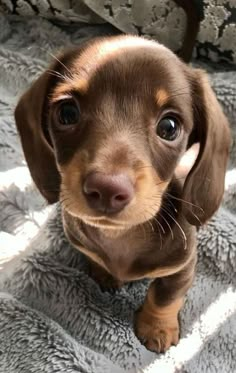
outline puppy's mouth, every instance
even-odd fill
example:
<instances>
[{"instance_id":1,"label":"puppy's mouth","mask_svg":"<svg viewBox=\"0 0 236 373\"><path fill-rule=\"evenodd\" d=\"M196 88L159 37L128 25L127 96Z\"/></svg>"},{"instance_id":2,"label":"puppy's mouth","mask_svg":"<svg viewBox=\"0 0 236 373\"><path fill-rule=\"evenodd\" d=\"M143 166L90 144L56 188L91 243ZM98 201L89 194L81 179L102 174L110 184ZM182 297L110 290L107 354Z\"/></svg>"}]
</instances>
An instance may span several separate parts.
<instances>
[{"instance_id":1,"label":"puppy's mouth","mask_svg":"<svg viewBox=\"0 0 236 373\"><path fill-rule=\"evenodd\" d=\"M76 220L78 220L89 226L104 230L108 230L112 232L117 231L126 231L136 226L141 225L154 218L160 209L162 202L162 195L158 194L152 198L143 199L135 197L125 208L117 212L101 212L91 209L83 198L73 198L70 202L61 200L61 204L63 212Z\"/></svg>"},{"instance_id":2,"label":"puppy's mouth","mask_svg":"<svg viewBox=\"0 0 236 373\"><path fill-rule=\"evenodd\" d=\"M88 225L94 227L102 229L124 230L128 229L131 225L127 222L118 220L119 219L115 217L115 215L111 217L103 215L99 216L94 216L75 213L65 208L66 213L72 217L81 220L83 223Z\"/></svg>"}]
</instances>

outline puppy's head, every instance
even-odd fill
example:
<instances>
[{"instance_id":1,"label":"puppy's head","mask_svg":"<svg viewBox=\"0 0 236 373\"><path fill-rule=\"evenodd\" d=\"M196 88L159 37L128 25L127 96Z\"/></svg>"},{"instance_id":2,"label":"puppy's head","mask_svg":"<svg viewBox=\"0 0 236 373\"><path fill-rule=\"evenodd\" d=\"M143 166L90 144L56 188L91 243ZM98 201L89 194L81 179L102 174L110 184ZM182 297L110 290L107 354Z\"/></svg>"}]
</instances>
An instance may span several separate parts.
<instances>
[{"instance_id":1,"label":"puppy's head","mask_svg":"<svg viewBox=\"0 0 236 373\"><path fill-rule=\"evenodd\" d=\"M156 215L160 208L163 196L169 184L173 180L178 162L189 147L196 143L200 144L199 154L194 165L186 178L183 188L184 212L188 220L193 224L204 223L217 209L222 198L229 145L229 133L227 121L204 74L185 65L170 51L157 43L133 36L120 36L94 40L83 47L75 49L64 54L41 76L21 99L16 109L15 115L25 154L33 179L41 192L51 204L60 199L66 212L90 225L114 229L125 229L149 220Z\"/></svg>"}]
</instances>

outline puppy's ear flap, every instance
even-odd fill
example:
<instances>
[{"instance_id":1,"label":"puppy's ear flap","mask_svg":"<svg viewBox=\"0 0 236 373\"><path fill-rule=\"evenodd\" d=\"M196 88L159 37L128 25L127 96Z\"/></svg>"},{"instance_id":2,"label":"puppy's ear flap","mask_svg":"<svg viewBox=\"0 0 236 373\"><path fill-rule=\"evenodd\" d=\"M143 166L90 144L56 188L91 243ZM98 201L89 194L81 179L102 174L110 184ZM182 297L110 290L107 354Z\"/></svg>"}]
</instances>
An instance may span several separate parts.
<instances>
[{"instance_id":1,"label":"puppy's ear flap","mask_svg":"<svg viewBox=\"0 0 236 373\"><path fill-rule=\"evenodd\" d=\"M15 118L16 124L21 140L25 157L30 170L31 175L37 187L49 203L53 203L58 200L60 183L60 176L57 169L53 149L46 138L44 129L47 123L42 123L46 121L46 116L48 95L52 77L49 74L46 70L31 87L21 98L15 110Z\"/></svg>"},{"instance_id":2,"label":"puppy's ear flap","mask_svg":"<svg viewBox=\"0 0 236 373\"><path fill-rule=\"evenodd\" d=\"M189 147L194 143L199 143L200 147L199 154L193 167L187 177L184 185L183 194L183 199L189 203L183 203L183 207L186 218L191 224L196 225L204 224L215 212L218 208L223 197L225 176L230 145L230 132L227 120L208 81L206 74L200 70L191 70L192 92L194 127L190 136Z\"/></svg>"}]
</instances>

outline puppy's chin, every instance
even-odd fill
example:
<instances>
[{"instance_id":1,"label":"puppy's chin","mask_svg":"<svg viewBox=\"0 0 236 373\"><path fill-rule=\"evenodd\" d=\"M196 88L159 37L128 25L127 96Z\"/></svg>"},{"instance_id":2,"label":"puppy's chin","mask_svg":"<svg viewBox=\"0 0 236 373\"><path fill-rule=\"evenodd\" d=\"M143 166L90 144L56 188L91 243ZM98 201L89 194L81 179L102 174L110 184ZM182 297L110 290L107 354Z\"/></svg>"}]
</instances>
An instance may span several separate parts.
<instances>
[{"instance_id":1,"label":"puppy's chin","mask_svg":"<svg viewBox=\"0 0 236 373\"><path fill-rule=\"evenodd\" d=\"M132 214L127 212L125 213L120 213L116 215L110 216L96 216L89 214L84 214L81 210L73 209L69 209L64 207L63 212L64 218L69 219L73 219L81 222L91 227L102 230L104 234L111 235L118 235L124 233L129 230L139 225L145 224L147 222L153 219L160 209L158 207L156 211L153 209L145 214L137 212L132 211Z\"/></svg>"}]
</instances>

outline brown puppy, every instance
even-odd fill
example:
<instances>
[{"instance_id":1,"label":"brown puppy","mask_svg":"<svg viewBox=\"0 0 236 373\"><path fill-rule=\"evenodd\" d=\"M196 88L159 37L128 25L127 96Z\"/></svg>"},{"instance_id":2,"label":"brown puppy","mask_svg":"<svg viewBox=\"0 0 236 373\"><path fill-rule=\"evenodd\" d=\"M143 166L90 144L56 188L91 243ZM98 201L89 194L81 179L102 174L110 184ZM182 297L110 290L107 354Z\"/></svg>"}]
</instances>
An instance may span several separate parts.
<instances>
[{"instance_id":1,"label":"brown puppy","mask_svg":"<svg viewBox=\"0 0 236 373\"><path fill-rule=\"evenodd\" d=\"M178 315L183 303L183 298L193 280L196 257L195 225L204 224L219 207L224 188L224 179L229 148L230 136L227 121L203 72L186 66L169 50L155 42L132 36L121 36L94 40L83 46L64 53L33 85L20 100L15 113L16 121L26 158L33 178L40 191L50 203L61 201L65 233L74 246L88 256L94 264L95 277L108 279L108 273L120 283L146 277L153 279L144 304L137 314L135 325L137 336L144 341L147 348L157 351L165 351L170 345L178 343L179 333ZM199 143L199 153L195 163L185 179L176 177L177 165L184 153L195 143Z\"/></svg>"}]
</instances>

